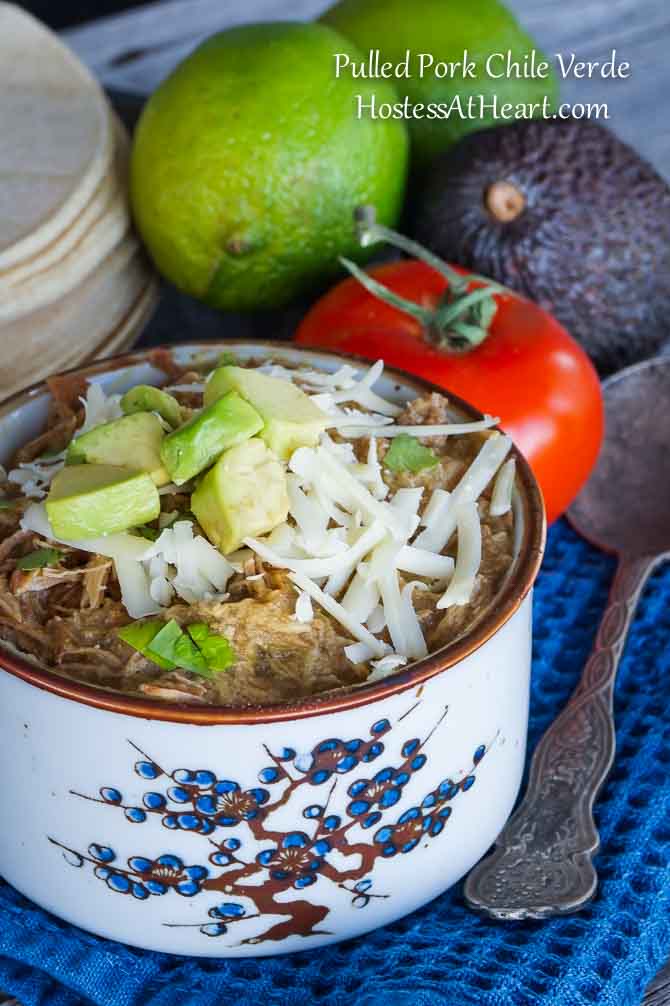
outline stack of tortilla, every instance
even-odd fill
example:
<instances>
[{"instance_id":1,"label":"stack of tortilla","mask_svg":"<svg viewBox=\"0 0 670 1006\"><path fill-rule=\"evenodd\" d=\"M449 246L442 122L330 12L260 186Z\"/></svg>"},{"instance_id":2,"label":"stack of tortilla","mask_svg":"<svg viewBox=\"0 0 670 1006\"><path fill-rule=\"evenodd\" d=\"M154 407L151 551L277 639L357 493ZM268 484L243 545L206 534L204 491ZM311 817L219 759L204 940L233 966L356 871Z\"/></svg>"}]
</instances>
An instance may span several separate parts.
<instances>
[{"instance_id":1,"label":"stack of tortilla","mask_svg":"<svg viewBox=\"0 0 670 1006\"><path fill-rule=\"evenodd\" d=\"M127 182L129 139L96 81L82 64L51 32L15 5L0 3L0 359L0 398L60 370L127 348L138 336L157 300L157 283L131 226Z\"/></svg>"}]
</instances>

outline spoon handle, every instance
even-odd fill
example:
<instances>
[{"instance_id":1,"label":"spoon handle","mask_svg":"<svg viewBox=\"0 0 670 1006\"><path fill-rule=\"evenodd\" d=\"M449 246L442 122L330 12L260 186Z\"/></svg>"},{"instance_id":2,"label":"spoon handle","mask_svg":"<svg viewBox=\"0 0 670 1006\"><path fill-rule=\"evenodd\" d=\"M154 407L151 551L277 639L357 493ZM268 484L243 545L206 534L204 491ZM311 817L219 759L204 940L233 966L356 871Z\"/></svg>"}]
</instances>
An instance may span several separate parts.
<instances>
[{"instance_id":1,"label":"spoon handle","mask_svg":"<svg viewBox=\"0 0 670 1006\"><path fill-rule=\"evenodd\" d=\"M612 704L614 680L627 633L643 586L659 557L620 558L595 644L579 682L566 706L541 738L531 762L528 786L524 799L499 836L493 852L470 872L463 891L469 906L498 919L542 918L579 909L595 894L597 875L592 860L600 841L593 817L593 804L614 759L615 739Z\"/></svg>"}]
</instances>

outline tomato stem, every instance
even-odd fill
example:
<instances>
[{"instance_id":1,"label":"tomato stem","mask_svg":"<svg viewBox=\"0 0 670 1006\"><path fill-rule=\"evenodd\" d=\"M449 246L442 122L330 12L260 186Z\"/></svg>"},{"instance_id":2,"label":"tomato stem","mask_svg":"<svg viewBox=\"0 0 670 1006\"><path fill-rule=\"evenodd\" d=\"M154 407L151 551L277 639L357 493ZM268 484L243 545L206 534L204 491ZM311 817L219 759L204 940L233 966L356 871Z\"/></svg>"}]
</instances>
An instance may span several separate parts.
<instances>
[{"instance_id":1,"label":"tomato stem","mask_svg":"<svg viewBox=\"0 0 670 1006\"><path fill-rule=\"evenodd\" d=\"M463 296L457 300L453 300L448 305L442 306L439 310L439 317L442 322L446 324L453 320L465 312L472 306L486 300L491 294L490 289L479 287Z\"/></svg>"},{"instance_id":2,"label":"tomato stem","mask_svg":"<svg viewBox=\"0 0 670 1006\"><path fill-rule=\"evenodd\" d=\"M413 301L405 299L377 281L352 261L341 256L339 261L370 293L416 319L426 326L431 325L435 311L430 308L425 308Z\"/></svg>"},{"instance_id":3,"label":"tomato stem","mask_svg":"<svg viewBox=\"0 0 670 1006\"><path fill-rule=\"evenodd\" d=\"M392 245L410 256L425 262L443 276L454 290L467 289L467 282L459 273L438 257L415 241L381 224L377 223L375 211L372 206L357 207L353 214L359 243L364 248L376 243L382 242Z\"/></svg>"},{"instance_id":4,"label":"tomato stem","mask_svg":"<svg viewBox=\"0 0 670 1006\"><path fill-rule=\"evenodd\" d=\"M388 244L425 263L446 279L448 286L442 301L434 308L423 306L400 296L376 280L350 260L340 257L339 261L371 294L419 321L424 328L426 336L442 348L458 351L474 348L486 338L497 309L494 294L505 292L505 287L476 274L470 273L462 275L418 243L376 221L374 207L362 206L355 210L354 217L359 242L362 248L380 242ZM468 289L472 281L480 284L474 291Z\"/></svg>"}]
</instances>

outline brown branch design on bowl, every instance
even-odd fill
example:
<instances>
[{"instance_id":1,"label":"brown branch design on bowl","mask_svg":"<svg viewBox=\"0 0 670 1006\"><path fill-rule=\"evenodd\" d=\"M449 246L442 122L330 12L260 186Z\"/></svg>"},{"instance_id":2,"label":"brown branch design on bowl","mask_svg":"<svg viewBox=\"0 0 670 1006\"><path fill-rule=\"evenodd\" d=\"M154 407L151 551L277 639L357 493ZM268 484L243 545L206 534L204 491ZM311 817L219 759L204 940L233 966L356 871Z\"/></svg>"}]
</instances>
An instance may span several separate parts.
<instances>
[{"instance_id":1,"label":"brown branch design on bowl","mask_svg":"<svg viewBox=\"0 0 670 1006\"><path fill-rule=\"evenodd\" d=\"M130 741L140 757L133 766L137 776L157 786L143 793L141 807L125 801L121 790L104 785L95 797L71 791L74 796L120 810L131 824L141 824L158 815L166 830L188 832L206 837L212 848L206 864L186 864L181 857L169 852L154 858L134 854L122 866L111 846L94 843L83 853L50 836L49 841L62 849L67 863L80 869L87 865L110 890L142 901L173 891L186 898L213 891L227 899L209 909L207 921L188 923L210 938L224 936L233 923L265 916L285 917L262 933L241 941L243 945L282 940L290 935L330 935L323 925L331 909L317 899L277 900L287 890L304 891L328 882L351 894L353 907L365 908L373 898L389 897L372 891L375 862L412 852L422 840L428 842L440 835L452 814L452 801L475 784L477 766L492 746L482 744L473 752L471 768L457 778L448 776L393 821L393 807L399 802L408 783L427 763L426 745L445 720L447 708L425 738L411 737L402 743L399 763L385 757L386 740L393 729L389 719L379 719L369 727L369 738L325 738L304 755L289 746L274 754L266 746L269 764L259 772L259 786L243 789L239 783L210 769L165 769ZM274 830L269 817L280 808L294 805L300 810L307 830ZM357 773L345 792L348 800L344 814L332 812L332 801L345 776ZM322 791L327 786L323 803L306 796L310 788ZM367 767L381 759L384 764L374 772ZM398 719L398 724L413 712L416 705ZM183 923L165 922L166 927L180 927ZM236 832L220 838L222 830ZM245 846L261 846L245 853Z\"/></svg>"}]
</instances>

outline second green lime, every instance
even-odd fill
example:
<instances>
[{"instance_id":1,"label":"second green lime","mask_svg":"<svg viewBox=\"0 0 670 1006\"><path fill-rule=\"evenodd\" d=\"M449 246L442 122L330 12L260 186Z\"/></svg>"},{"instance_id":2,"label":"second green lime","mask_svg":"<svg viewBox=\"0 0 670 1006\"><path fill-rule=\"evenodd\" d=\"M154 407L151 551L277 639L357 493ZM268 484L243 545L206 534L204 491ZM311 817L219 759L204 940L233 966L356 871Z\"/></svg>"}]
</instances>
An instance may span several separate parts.
<instances>
[{"instance_id":1,"label":"second green lime","mask_svg":"<svg viewBox=\"0 0 670 1006\"><path fill-rule=\"evenodd\" d=\"M335 79L334 52L349 52L354 60L362 58L354 46L330 28L315 24L262 24L227 30L207 40L164 81L145 106L136 134L131 165L131 194L136 223L159 270L181 289L219 308L233 310L280 307L337 270L337 256L360 257L352 223L353 209L360 204L374 204L379 220L392 226L401 209L407 171L408 141L404 122L357 119L355 95L368 94L366 82ZM380 81L373 82L379 96ZM394 101L390 88L386 100Z\"/></svg>"},{"instance_id":2,"label":"second green lime","mask_svg":"<svg viewBox=\"0 0 670 1006\"><path fill-rule=\"evenodd\" d=\"M401 97L407 97L412 105L444 104L449 111L449 118L409 118L408 123L412 139L412 160L420 168L467 134L485 127L506 124L502 109L505 104L535 106L532 116L538 116L545 96L550 110L555 108L559 84L552 64L546 78L518 76L534 54L538 63L547 59L500 0L412 0L411 5L405 0L338 0L322 17L323 21L344 35L366 52L379 50L381 60L398 65L409 50L412 57L411 78L394 80ZM420 54L425 59L425 75L420 77ZM438 75L439 64L452 72ZM385 100L376 88L378 105Z\"/></svg>"}]
</instances>

